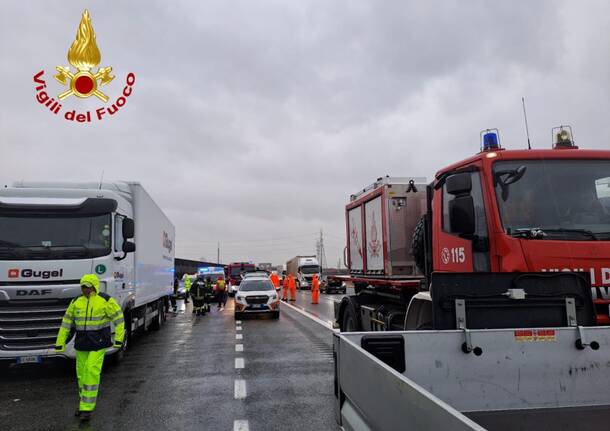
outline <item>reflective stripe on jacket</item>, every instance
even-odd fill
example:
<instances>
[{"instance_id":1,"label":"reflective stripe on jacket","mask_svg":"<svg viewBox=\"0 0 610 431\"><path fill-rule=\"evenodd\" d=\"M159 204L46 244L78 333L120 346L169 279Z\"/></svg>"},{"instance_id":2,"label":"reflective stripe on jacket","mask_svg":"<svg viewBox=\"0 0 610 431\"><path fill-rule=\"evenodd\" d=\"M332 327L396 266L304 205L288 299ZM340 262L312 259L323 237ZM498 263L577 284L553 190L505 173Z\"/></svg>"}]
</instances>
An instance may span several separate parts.
<instances>
[{"instance_id":1,"label":"reflective stripe on jacket","mask_svg":"<svg viewBox=\"0 0 610 431\"><path fill-rule=\"evenodd\" d=\"M116 301L106 293L92 293L89 298L82 295L73 300L66 311L57 338L56 345L65 345L66 341L71 330L74 329L76 333L75 340L75 349L82 351L93 351L112 346L111 331L111 323L115 324L115 342L122 342L124 335L124 319L122 310Z\"/></svg>"}]
</instances>

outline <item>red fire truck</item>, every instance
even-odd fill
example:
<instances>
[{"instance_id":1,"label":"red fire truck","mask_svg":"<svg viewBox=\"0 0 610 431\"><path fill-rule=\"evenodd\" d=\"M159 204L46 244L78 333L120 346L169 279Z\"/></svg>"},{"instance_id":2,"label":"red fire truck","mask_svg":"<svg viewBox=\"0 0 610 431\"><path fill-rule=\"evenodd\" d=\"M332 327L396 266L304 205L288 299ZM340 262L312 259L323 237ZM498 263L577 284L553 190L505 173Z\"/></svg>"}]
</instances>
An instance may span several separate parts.
<instances>
[{"instance_id":1,"label":"red fire truck","mask_svg":"<svg viewBox=\"0 0 610 431\"><path fill-rule=\"evenodd\" d=\"M256 270L255 264L251 262L235 262L228 264L225 268L225 272L228 285L228 292L230 296L234 295L242 279L242 275L247 272L251 272Z\"/></svg>"},{"instance_id":2,"label":"red fire truck","mask_svg":"<svg viewBox=\"0 0 610 431\"><path fill-rule=\"evenodd\" d=\"M346 209L347 244L345 260L351 274L342 279L354 287L357 294L345 297L335 307L336 324L344 331L408 329L407 307L416 294L424 301L434 274L448 273L456 275L455 284L468 279L468 274L529 273L548 278L559 272L579 273L590 280L597 324L610 325L610 151L579 149L573 142L571 128L563 126L555 130L552 149L506 150L501 147L497 130L482 131L481 152L439 171L431 183L415 178L380 178L372 185L351 196Z\"/></svg>"}]
</instances>

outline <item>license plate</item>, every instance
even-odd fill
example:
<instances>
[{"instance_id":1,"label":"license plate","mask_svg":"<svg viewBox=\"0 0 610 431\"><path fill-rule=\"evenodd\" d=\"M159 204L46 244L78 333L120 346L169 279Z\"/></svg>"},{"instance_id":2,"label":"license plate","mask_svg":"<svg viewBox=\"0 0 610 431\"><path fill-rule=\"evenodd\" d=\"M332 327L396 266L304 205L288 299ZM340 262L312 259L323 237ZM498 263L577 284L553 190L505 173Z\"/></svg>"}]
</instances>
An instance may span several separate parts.
<instances>
[{"instance_id":1,"label":"license plate","mask_svg":"<svg viewBox=\"0 0 610 431\"><path fill-rule=\"evenodd\" d=\"M31 363L41 363L43 359L39 356L23 356L17 358L17 362L18 364Z\"/></svg>"},{"instance_id":2,"label":"license plate","mask_svg":"<svg viewBox=\"0 0 610 431\"><path fill-rule=\"evenodd\" d=\"M254 304L253 303L252 308L262 308L262 304Z\"/></svg>"}]
</instances>

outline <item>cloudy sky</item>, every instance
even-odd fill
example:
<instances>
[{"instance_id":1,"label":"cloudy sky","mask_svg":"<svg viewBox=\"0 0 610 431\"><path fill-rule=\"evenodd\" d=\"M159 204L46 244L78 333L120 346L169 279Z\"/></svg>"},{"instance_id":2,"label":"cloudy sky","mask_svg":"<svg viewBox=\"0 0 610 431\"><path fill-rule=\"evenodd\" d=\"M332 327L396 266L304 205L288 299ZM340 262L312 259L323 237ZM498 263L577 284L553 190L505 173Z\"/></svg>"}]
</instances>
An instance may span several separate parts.
<instances>
[{"instance_id":1,"label":"cloudy sky","mask_svg":"<svg viewBox=\"0 0 610 431\"><path fill-rule=\"evenodd\" d=\"M247 260L282 263L295 254L313 253L317 236L323 229L328 263L335 266L344 246L344 206L349 195L383 175L432 177L439 168L477 152L480 129L498 127L505 147L514 149L526 146L520 97L526 97L533 147L549 148L553 125L572 124L578 145L588 148L608 148L610 141L610 1L530 1L284 0L152 1L106 2L55 0L0 0L0 85L0 185L19 180L99 180L103 170L105 179L139 180L177 226L177 257L215 259L217 241L221 242L221 261ZM66 90L51 77L56 65L68 65L66 55L85 7L89 9L102 59L100 66L113 66L116 79L103 89L113 101L120 95L127 72L136 73L134 92L115 116L89 124L76 124L54 115L36 101L32 76L43 69L51 96ZM61 112L95 110L105 104L95 99L80 100L73 97L64 101Z\"/></svg>"}]
</instances>

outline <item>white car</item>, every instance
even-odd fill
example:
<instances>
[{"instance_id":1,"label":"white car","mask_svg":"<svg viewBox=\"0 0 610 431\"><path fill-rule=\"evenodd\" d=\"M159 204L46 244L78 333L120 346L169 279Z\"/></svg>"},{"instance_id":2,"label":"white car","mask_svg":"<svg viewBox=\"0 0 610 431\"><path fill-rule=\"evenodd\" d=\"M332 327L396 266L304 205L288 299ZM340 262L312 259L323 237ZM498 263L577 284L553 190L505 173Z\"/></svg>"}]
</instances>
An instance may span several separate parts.
<instances>
[{"instance_id":1,"label":"white car","mask_svg":"<svg viewBox=\"0 0 610 431\"><path fill-rule=\"evenodd\" d=\"M275 319L279 318L280 312L280 299L269 277L248 277L242 280L236 293L235 298L235 318L238 319L245 314L271 313L272 317Z\"/></svg>"}]
</instances>

